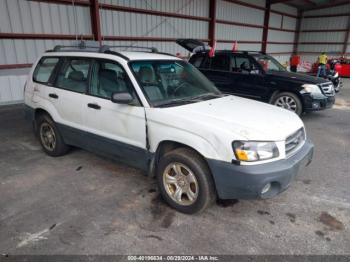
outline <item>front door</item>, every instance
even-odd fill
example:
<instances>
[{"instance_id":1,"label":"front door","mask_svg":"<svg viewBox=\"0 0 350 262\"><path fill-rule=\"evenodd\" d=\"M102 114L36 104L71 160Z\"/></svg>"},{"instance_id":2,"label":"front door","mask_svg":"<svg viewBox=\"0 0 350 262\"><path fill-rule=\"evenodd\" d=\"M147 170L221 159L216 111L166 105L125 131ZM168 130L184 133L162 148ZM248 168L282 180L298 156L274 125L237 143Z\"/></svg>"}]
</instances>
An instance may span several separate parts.
<instances>
[{"instance_id":1,"label":"front door","mask_svg":"<svg viewBox=\"0 0 350 262\"><path fill-rule=\"evenodd\" d=\"M231 86L232 84L232 94L237 95L248 98L259 100L263 100L266 95L267 89L265 85L265 80L264 75L261 70L255 62L248 56L240 54L234 54L231 61L232 69Z\"/></svg>"},{"instance_id":2,"label":"front door","mask_svg":"<svg viewBox=\"0 0 350 262\"><path fill-rule=\"evenodd\" d=\"M84 120L84 124L86 128L89 148L109 155L116 159L139 168L146 169L148 163L149 157L146 145L146 131L145 112L138 99L135 91L126 73L121 65L114 61L99 59L95 59L92 66L89 94L84 100L83 112ZM134 102L128 105L113 103L110 98L114 92L129 92L134 98Z\"/></svg>"}]
</instances>

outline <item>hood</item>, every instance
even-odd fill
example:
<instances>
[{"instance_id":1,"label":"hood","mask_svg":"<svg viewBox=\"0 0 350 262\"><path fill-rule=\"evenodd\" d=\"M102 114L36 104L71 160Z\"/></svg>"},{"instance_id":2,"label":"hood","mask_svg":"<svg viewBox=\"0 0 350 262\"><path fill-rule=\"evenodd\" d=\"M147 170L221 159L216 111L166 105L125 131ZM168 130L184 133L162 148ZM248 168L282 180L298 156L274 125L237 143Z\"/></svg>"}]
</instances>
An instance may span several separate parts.
<instances>
[{"instance_id":1,"label":"hood","mask_svg":"<svg viewBox=\"0 0 350 262\"><path fill-rule=\"evenodd\" d=\"M280 80L287 81L287 80L293 82L303 84L319 84L324 83L329 81L327 80L322 78L311 76L306 74L296 73L285 71L273 71L265 73L268 75L274 77L274 79L279 78Z\"/></svg>"},{"instance_id":2,"label":"hood","mask_svg":"<svg viewBox=\"0 0 350 262\"><path fill-rule=\"evenodd\" d=\"M220 132L231 133L235 139L249 140L274 141L281 141L303 126L301 119L294 113L268 104L234 96L226 96L224 97L210 100L181 106L159 109L167 114L169 121L174 121L173 125L179 125L183 128L191 132L194 130L212 130L220 136Z\"/></svg>"}]
</instances>

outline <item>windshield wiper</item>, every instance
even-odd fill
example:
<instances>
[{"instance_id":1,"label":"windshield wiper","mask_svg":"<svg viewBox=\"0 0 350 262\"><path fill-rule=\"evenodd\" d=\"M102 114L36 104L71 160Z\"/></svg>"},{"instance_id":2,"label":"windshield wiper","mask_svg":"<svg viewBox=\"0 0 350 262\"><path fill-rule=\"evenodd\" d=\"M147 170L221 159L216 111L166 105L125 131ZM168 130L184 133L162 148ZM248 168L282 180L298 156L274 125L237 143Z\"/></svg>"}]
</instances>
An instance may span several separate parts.
<instances>
[{"instance_id":1,"label":"windshield wiper","mask_svg":"<svg viewBox=\"0 0 350 262\"><path fill-rule=\"evenodd\" d=\"M185 104L195 102L191 100L188 100L187 98L185 99L174 99L167 101L155 104L156 107L165 107L169 106Z\"/></svg>"},{"instance_id":2,"label":"windshield wiper","mask_svg":"<svg viewBox=\"0 0 350 262\"><path fill-rule=\"evenodd\" d=\"M156 104L155 105L155 106L160 107L164 107L168 106L185 104L202 101L207 100L213 98L217 98L222 97L227 95L223 94L207 93L192 97L188 97L179 99L175 99L160 103Z\"/></svg>"},{"instance_id":3,"label":"windshield wiper","mask_svg":"<svg viewBox=\"0 0 350 262\"><path fill-rule=\"evenodd\" d=\"M192 97L187 99L194 101L201 101L214 98L219 98L225 96L224 94L207 93L199 95Z\"/></svg>"}]
</instances>

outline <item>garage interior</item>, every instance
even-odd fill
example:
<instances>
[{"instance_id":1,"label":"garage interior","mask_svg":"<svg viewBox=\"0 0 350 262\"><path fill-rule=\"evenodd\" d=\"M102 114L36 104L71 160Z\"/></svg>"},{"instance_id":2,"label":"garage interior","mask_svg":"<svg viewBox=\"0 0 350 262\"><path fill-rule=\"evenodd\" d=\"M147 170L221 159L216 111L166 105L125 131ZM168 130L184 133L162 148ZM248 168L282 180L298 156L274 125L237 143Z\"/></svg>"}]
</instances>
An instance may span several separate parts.
<instances>
[{"instance_id":1,"label":"garage interior","mask_svg":"<svg viewBox=\"0 0 350 262\"><path fill-rule=\"evenodd\" d=\"M332 109L301 116L309 135L316 146L313 163L301 172L289 190L272 199L256 201L220 201L200 215L190 216L179 213L168 207L159 196L155 180L134 169L82 150L74 149L66 157L54 158L45 155L24 118L23 107L23 87L31 66L42 53L56 45L70 45L80 40L96 41L102 44L155 47L161 51L187 58L189 53L175 43L177 38L195 38L219 49L232 49L233 42L237 41L238 49L260 51L270 54L286 66L292 54L300 54L302 63L297 71L307 72L322 51L330 57L350 56L350 1L342 0L114 0L0 0L0 201L0 254L238 254L348 254L350 243L350 178L349 174L350 144L350 79L343 78L343 88L336 97L336 103Z\"/></svg>"}]
</instances>

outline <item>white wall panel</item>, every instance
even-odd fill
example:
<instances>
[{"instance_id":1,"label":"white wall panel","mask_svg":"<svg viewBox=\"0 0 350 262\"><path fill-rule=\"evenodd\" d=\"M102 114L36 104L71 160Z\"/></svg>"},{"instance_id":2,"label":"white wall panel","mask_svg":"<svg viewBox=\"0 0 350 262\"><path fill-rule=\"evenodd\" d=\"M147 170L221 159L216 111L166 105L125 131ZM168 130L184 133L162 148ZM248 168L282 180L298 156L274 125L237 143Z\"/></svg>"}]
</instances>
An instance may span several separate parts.
<instances>
[{"instance_id":1,"label":"white wall panel","mask_svg":"<svg viewBox=\"0 0 350 262\"><path fill-rule=\"evenodd\" d=\"M280 28L282 24L282 15L277 14L273 13L270 14L269 26L271 27L275 27Z\"/></svg>"},{"instance_id":2,"label":"white wall panel","mask_svg":"<svg viewBox=\"0 0 350 262\"><path fill-rule=\"evenodd\" d=\"M178 45L174 42L162 42L154 41L156 42L148 41L103 41L103 44L112 45L135 46L154 47L158 49L159 51L166 52L172 54L180 53L181 56L187 56L189 52L185 49ZM124 48L122 49L119 50L128 50Z\"/></svg>"},{"instance_id":3,"label":"white wall panel","mask_svg":"<svg viewBox=\"0 0 350 262\"><path fill-rule=\"evenodd\" d=\"M13 33L36 33L59 34L91 34L90 17L89 7L75 6L75 11L70 5L61 5L20 0L0 0L0 32ZM74 11L77 19L74 20Z\"/></svg>"},{"instance_id":4,"label":"white wall panel","mask_svg":"<svg viewBox=\"0 0 350 262\"><path fill-rule=\"evenodd\" d=\"M56 45L70 45L73 41L65 40L20 40L2 39L0 42L0 58L1 56L0 64L15 64L32 63L44 52L49 49L51 49Z\"/></svg>"},{"instance_id":5,"label":"white wall panel","mask_svg":"<svg viewBox=\"0 0 350 262\"><path fill-rule=\"evenodd\" d=\"M317 15L334 14L345 13L350 12L350 4L348 5L342 5L330 8L326 8L315 10L308 11L304 12L304 15Z\"/></svg>"},{"instance_id":6,"label":"white wall panel","mask_svg":"<svg viewBox=\"0 0 350 262\"><path fill-rule=\"evenodd\" d=\"M313 18L304 18L302 19L301 28L303 30L326 29L346 29L348 25L348 20L349 18L345 16L340 16L342 17L333 17Z\"/></svg>"},{"instance_id":7,"label":"white wall panel","mask_svg":"<svg viewBox=\"0 0 350 262\"><path fill-rule=\"evenodd\" d=\"M297 15L298 12L296 8L283 4L273 4L272 6L271 4L271 9L273 10L282 12L287 13L291 15Z\"/></svg>"},{"instance_id":8,"label":"white wall panel","mask_svg":"<svg viewBox=\"0 0 350 262\"><path fill-rule=\"evenodd\" d=\"M268 35L268 41L283 42L292 42L294 41L294 37L295 33L293 32L289 32L273 30L269 30Z\"/></svg>"},{"instance_id":9,"label":"white wall panel","mask_svg":"<svg viewBox=\"0 0 350 262\"><path fill-rule=\"evenodd\" d=\"M100 12L102 32L102 35L115 36L145 36L158 37L191 38L208 39L208 22L185 19L179 19L171 17L156 16L150 15L132 13L106 10L101 10Z\"/></svg>"},{"instance_id":10,"label":"white wall panel","mask_svg":"<svg viewBox=\"0 0 350 262\"><path fill-rule=\"evenodd\" d=\"M221 0L217 0L217 19L219 19L237 22L258 25L263 25L264 19L264 11L240 5L235 4ZM245 30L244 26L241 30Z\"/></svg>"},{"instance_id":11,"label":"white wall panel","mask_svg":"<svg viewBox=\"0 0 350 262\"><path fill-rule=\"evenodd\" d=\"M154 10L166 12L176 13L188 15L207 17L209 16L209 0L99 0L100 3L112 4L117 5L137 8L150 10Z\"/></svg>"},{"instance_id":12,"label":"white wall panel","mask_svg":"<svg viewBox=\"0 0 350 262\"><path fill-rule=\"evenodd\" d=\"M267 49L267 53L281 53L283 52L288 53L293 51L293 44L268 44Z\"/></svg>"},{"instance_id":13,"label":"white wall panel","mask_svg":"<svg viewBox=\"0 0 350 262\"><path fill-rule=\"evenodd\" d=\"M238 43L238 50L255 51L260 51L261 49L261 44L248 44ZM234 43L217 43L217 50L232 50L233 44Z\"/></svg>"},{"instance_id":14,"label":"white wall panel","mask_svg":"<svg viewBox=\"0 0 350 262\"><path fill-rule=\"evenodd\" d=\"M305 33L300 33L300 37L299 41L302 42L343 42L345 38L346 33L344 32L326 32L328 33L322 32L303 32Z\"/></svg>"},{"instance_id":15,"label":"white wall panel","mask_svg":"<svg viewBox=\"0 0 350 262\"><path fill-rule=\"evenodd\" d=\"M263 7L265 7L265 0L244 0L244 2L258 6Z\"/></svg>"},{"instance_id":16,"label":"white wall panel","mask_svg":"<svg viewBox=\"0 0 350 262\"><path fill-rule=\"evenodd\" d=\"M342 52L343 46L344 45L333 45L335 44L329 45L313 45L309 44L307 45L303 44L299 44L298 49L299 52L325 52L329 53L336 52Z\"/></svg>"},{"instance_id":17,"label":"white wall panel","mask_svg":"<svg viewBox=\"0 0 350 262\"><path fill-rule=\"evenodd\" d=\"M217 24L216 27L216 38L220 40L240 40L245 41L243 40L250 41L261 41L262 37L263 29L257 28L253 28L237 26L233 25L221 24Z\"/></svg>"},{"instance_id":18,"label":"white wall panel","mask_svg":"<svg viewBox=\"0 0 350 262\"><path fill-rule=\"evenodd\" d=\"M295 30L297 25L297 19L295 18L290 17L286 16L284 16L283 21L283 29Z\"/></svg>"},{"instance_id":19,"label":"white wall panel","mask_svg":"<svg viewBox=\"0 0 350 262\"><path fill-rule=\"evenodd\" d=\"M24 97L23 96L23 92L24 84L26 80L26 75L8 75L4 76L0 76L0 105L6 104L17 103L23 101Z\"/></svg>"}]
</instances>

